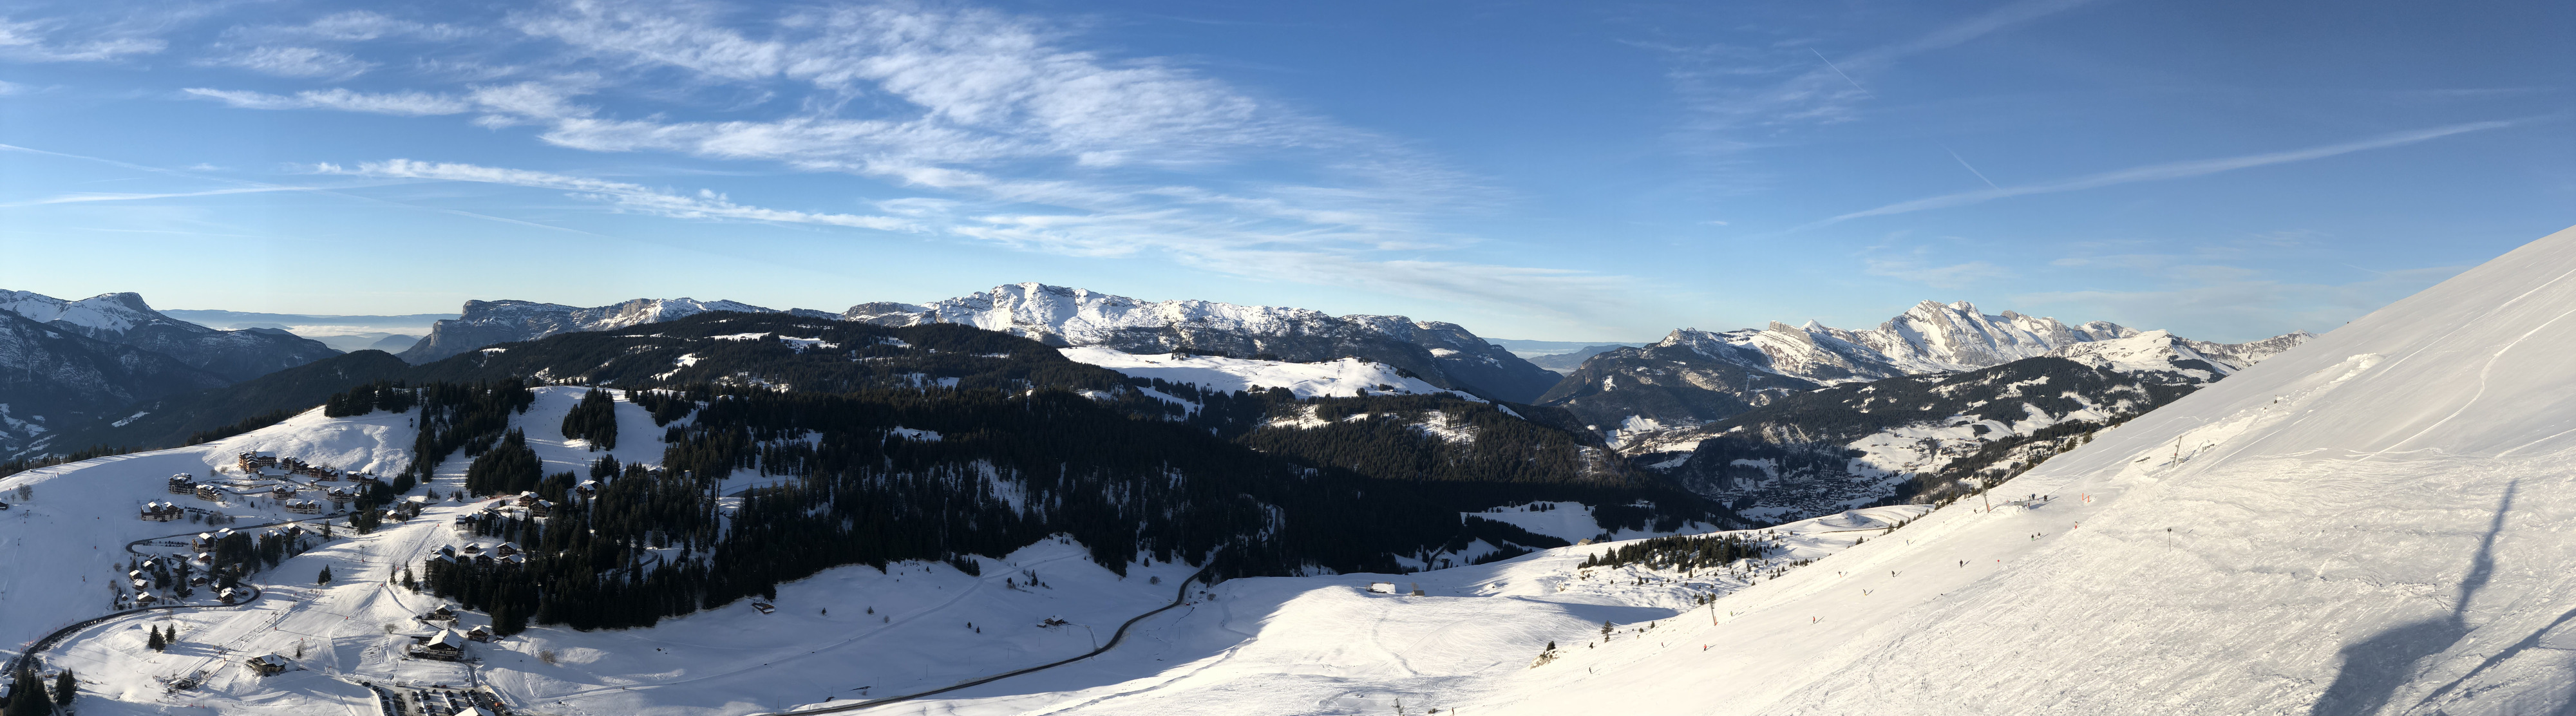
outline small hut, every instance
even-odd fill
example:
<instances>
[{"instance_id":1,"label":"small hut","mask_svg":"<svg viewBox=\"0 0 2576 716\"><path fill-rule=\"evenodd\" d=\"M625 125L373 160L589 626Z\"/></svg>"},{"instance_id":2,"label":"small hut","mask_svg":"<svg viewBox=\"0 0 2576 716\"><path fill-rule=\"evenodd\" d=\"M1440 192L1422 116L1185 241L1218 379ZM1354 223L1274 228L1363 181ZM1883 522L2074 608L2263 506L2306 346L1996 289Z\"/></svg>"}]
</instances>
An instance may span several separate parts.
<instances>
[{"instance_id":1,"label":"small hut","mask_svg":"<svg viewBox=\"0 0 2576 716\"><path fill-rule=\"evenodd\" d=\"M291 666L291 662L285 657L272 653L246 659L245 663L257 674L263 676L273 675L284 672Z\"/></svg>"},{"instance_id":2,"label":"small hut","mask_svg":"<svg viewBox=\"0 0 2576 716\"><path fill-rule=\"evenodd\" d=\"M442 629L434 636L416 637L420 645L411 650L411 655L420 658L444 661L461 661L464 657L464 645L452 630Z\"/></svg>"},{"instance_id":3,"label":"small hut","mask_svg":"<svg viewBox=\"0 0 2576 716\"><path fill-rule=\"evenodd\" d=\"M174 521L185 515L184 509L172 502L147 502L141 509L139 515L142 520L149 521L163 522Z\"/></svg>"}]
</instances>

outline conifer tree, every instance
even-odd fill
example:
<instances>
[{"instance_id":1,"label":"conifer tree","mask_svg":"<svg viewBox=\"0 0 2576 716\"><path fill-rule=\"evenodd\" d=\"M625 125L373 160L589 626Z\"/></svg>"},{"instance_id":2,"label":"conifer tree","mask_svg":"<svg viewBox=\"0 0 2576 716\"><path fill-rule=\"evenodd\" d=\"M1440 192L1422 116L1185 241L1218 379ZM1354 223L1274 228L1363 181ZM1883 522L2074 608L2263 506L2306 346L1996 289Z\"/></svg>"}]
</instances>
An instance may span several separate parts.
<instances>
[{"instance_id":1,"label":"conifer tree","mask_svg":"<svg viewBox=\"0 0 2576 716\"><path fill-rule=\"evenodd\" d=\"M162 633L158 627L153 627L149 629L149 634L147 642L147 648L157 652L162 651L166 648L166 642L163 637Z\"/></svg>"},{"instance_id":2,"label":"conifer tree","mask_svg":"<svg viewBox=\"0 0 2576 716\"><path fill-rule=\"evenodd\" d=\"M56 706L68 707L77 695L78 684L72 669L66 668L56 678L54 689L54 702Z\"/></svg>"},{"instance_id":3,"label":"conifer tree","mask_svg":"<svg viewBox=\"0 0 2576 716\"><path fill-rule=\"evenodd\" d=\"M328 585L332 580L332 574L328 566L324 566L320 571L317 577L317 584L324 585Z\"/></svg>"},{"instance_id":4,"label":"conifer tree","mask_svg":"<svg viewBox=\"0 0 2576 716\"><path fill-rule=\"evenodd\" d=\"M7 701L5 711L8 716L49 716L53 705L45 692L42 681L32 669L22 669L13 676L10 696Z\"/></svg>"}]
</instances>

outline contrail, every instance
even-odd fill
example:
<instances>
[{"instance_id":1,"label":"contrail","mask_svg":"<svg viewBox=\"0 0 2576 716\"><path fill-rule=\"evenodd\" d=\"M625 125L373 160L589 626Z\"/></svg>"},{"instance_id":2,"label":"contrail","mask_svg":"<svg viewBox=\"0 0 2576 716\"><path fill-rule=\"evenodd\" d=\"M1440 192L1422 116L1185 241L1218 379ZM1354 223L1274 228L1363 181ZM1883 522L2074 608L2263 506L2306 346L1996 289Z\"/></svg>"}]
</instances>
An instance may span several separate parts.
<instances>
[{"instance_id":1,"label":"contrail","mask_svg":"<svg viewBox=\"0 0 2576 716\"><path fill-rule=\"evenodd\" d=\"M1786 230L1795 231L1816 228L1858 218L1954 207L2009 197L2080 190L2135 182L2179 179L2255 167L2312 160L2344 154L2411 144L2453 135L2498 129L2548 120L2556 117L2536 117L2512 120L2474 122L2388 134L2352 142L2259 154L2148 165L2055 181L1948 194L1905 201L1823 219Z\"/></svg>"},{"instance_id":2,"label":"contrail","mask_svg":"<svg viewBox=\"0 0 2576 716\"><path fill-rule=\"evenodd\" d=\"M1842 71L1812 46L1810 51L1813 53L1836 74L1844 79L1856 89L1867 95L1871 93Z\"/></svg>"},{"instance_id":3,"label":"contrail","mask_svg":"<svg viewBox=\"0 0 2576 716\"><path fill-rule=\"evenodd\" d=\"M1943 148L1966 169L1986 183L1992 188L1999 191L2001 187L1993 182L1965 160L1953 150L1944 144Z\"/></svg>"}]
</instances>

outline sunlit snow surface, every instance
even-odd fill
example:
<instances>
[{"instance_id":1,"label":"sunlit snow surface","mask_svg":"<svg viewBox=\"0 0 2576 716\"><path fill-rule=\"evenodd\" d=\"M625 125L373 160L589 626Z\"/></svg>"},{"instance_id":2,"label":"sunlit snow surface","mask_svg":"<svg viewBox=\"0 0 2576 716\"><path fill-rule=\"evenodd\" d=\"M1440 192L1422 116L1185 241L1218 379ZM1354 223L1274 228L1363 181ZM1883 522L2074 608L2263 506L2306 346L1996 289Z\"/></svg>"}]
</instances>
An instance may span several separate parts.
<instances>
[{"instance_id":1,"label":"sunlit snow surface","mask_svg":"<svg viewBox=\"0 0 2576 716\"><path fill-rule=\"evenodd\" d=\"M1317 363L1305 363L1173 354L1133 354L1102 347L1074 347L1059 349L1068 359L1115 370L1132 377L1157 378L1176 383L1189 383L1221 391L1241 391L1276 387L1290 389L1299 398L1400 394L1446 394L1477 401L1466 394L1449 392L1419 379L1400 375L1393 366L1351 358Z\"/></svg>"},{"instance_id":2,"label":"sunlit snow surface","mask_svg":"<svg viewBox=\"0 0 2576 716\"><path fill-rule=\"evenodd\" d=\"M1969 499L1866 544L1718 600L1718 624L1688 618L1536 668L1523 668L1541 635L1575 632L1595 614L1553 613L1521 598L1448 600L1428 610L1461 610L1455 619L1427 616L1391 598L1319 591L1298 580L1247 580L1220 585L1218 604L1240 598L1245 615L1223 627L1157 629L1188 659L1151 675L1094 687L1059 672L1065 693L946 701L892 713L1389 713L1394 699L1473 714L2563 714L2576 695L2576 404L2576 230L2552 235L2111 431L1998 489L1997 499L2052 494L2037 510ZM1481 654L1495 678L1459 677L1464 653ZM1421 574L1426 590L1474 588ZM1639 610L1649 604L1631 597L1601 605Z\"/></svg>"}]
</instances>

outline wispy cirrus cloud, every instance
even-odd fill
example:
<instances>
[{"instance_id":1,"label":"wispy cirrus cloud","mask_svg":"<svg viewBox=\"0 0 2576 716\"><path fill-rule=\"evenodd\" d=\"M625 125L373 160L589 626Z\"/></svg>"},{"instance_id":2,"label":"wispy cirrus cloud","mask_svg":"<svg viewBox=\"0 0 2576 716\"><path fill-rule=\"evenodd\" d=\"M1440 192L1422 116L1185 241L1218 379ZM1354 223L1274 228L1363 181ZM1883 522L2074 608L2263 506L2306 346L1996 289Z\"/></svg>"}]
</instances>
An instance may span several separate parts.
<instances>
[{"instance_id":1,"label":"wispy cirrus cloud","mask_svg":"<svg viewBox=\"0 0 2576 716\"><path fill-rule=\"evenodd\" d=\"M229 28L221 34L226 38L236 40L276 40L342 42L361 42L391 37L406 37L436 40L448 40L474 35L475 30L443 23L425 23L397 18L370 10L355 10L326 15L301 24L285 25L242 25Z\"/></svg>"},{"instance_id":2,"label":"wispy cirrus cloud","mask_svg":"<svg viewBox=\"0 0 2576 716\"><path fill-rule=\"evenodd\" d=\"M188 88L181 91L192 97L220 101L237 108L273 110L318 109L408 116L449 115L473 111L474 103L452 96L413 91L384 93L363 93L341 88L302 91L293 95L279 95L256 92L205 88Z\"/></svg>"},{"instance_id":3,"label":"wispy cirrus cloud","mask_svg":"<svg viewBox=\"0 0 2576 716\"><path fill-rule=\"evenodd\" d=\"M248 48L197 60L198 65L241 68L281 77L345 79L361 75L376 65L341 51L299 46L262 46Z\"/></svg>"},{"instance_id":4,"label":"wispy cirrus cloud","mask_svg":"<svg viewBox=\"0 0 2576 716\"><path fill-rule=\"evenodd\" d=\"M794 211L736 204L724 195L704 189L692 194L652 188L644 185L533 171L455 163L438 163L398 159L346 167L326 163L315 166L315 173L366 177L471 182L567 191L577 197L605 202L618 209L652 215L684 219L727 220L823 225L891 231L916 230L914 222L894 217Z\"/></svg>"},{"instance_id":5,"label":"wispy cirrus cloud","mask_svg":"<svg viewBox=\"0 0 2576 716\"><path fill-rule=\"evenodd\" d=\"M66 39L55 37L57 29L65 24L57 21L14 21L0 16L0 59L30 62L79 62L116 60L128 56L158 53L167 47L167 43L156 38L113 36L99 36Z\"/></svg>"},{"instance_id":6,"label":"wispy cirrus cloud","mask_svg":"<svg viewBox=\"0 0 2576 716\"><path fill-rule=\"evenodd\" d=\"M295 186L251 186L197 191L153 193L113 193L91 192L74 193L31 200L1 204L0 207L9 207L117 201L126 201L213 196L260 193L319 191L319 187Z\"/></svg>"},{"instance_id":7,"label":"wispy cirrus cloud","mask_svg":"<svg viewBox=\"0 0 2576 716\"><path fill-rule=\"evenodd\" d=\"M2400 146L2456 135L2516 126L2533 120L2507 120L2474 122L2392 133L2356 141L2292 150L2219 158L2162 163L2105 172L2062 180L1941 195L1894 203L1870 209L1839 215L1797 227L1793 230L1814 228L1864 217L1888 215L1968 205L2011 197L2082 190L2136 182L2189 178L2242 169L2320 159L2350 153Z\"/></svg>"},{"instance_id":8,"label":"wispy cirrus cloud","mask_svg":"<svg viewBox=\"0 0 2576 716\"><path fill-rule=\"evenodd\" d=\"M680 218L833 225L928 233L1038 252L1084 256L1135 256L1248 277L1532 307L1559 315L1610 310L1634 280L1583 272L1443 259L1479 239L1431 229L1440 213L1490 207L1499 193L1391 140L1310 115L1162 58L1116 56L1079 47L1080 36L1044 19L958 4L894 1L769 7L676 0L620 3L568 0L511 12L498 23L459 31L509 48L415 60L409 88L280 93L197 87L183 95L245 109L346 111L415 116L462 115L489 129L530 128L540 142L589 152L657 153L866 177L913 196L876 200L880 215L797 212L735 203L723 197L525 170L418 162L372 162L329 172L388 178L470 181L571 192L625 211ZM394 65L357 43L438 32L384 13L361 12L227 31L222 47L299 48L313 52L228 64L273 74L347 77Z\"/></svg>"},{"instance_id":9,"label":"wispy cirrus cloud","mask_svg":"<svg viewBox=\"0 0 2576 716\"><path fill-rule=\"evenodd\" d=\"M1697 112L1685 129L1697 135L1700 147L1722 151L1757 146L1770 131L1855 120L1861 116L1860 104L1873 96L1862 84L1869 75L1907 57L1953 47L2087 5L2097 0L2023 0L2003 5L1897 42L1854 51L1834 52L1802 40L1732 43L1633 42L1665 56L1667 77L1679 97Z\"/></svg>"}]
</instances>

